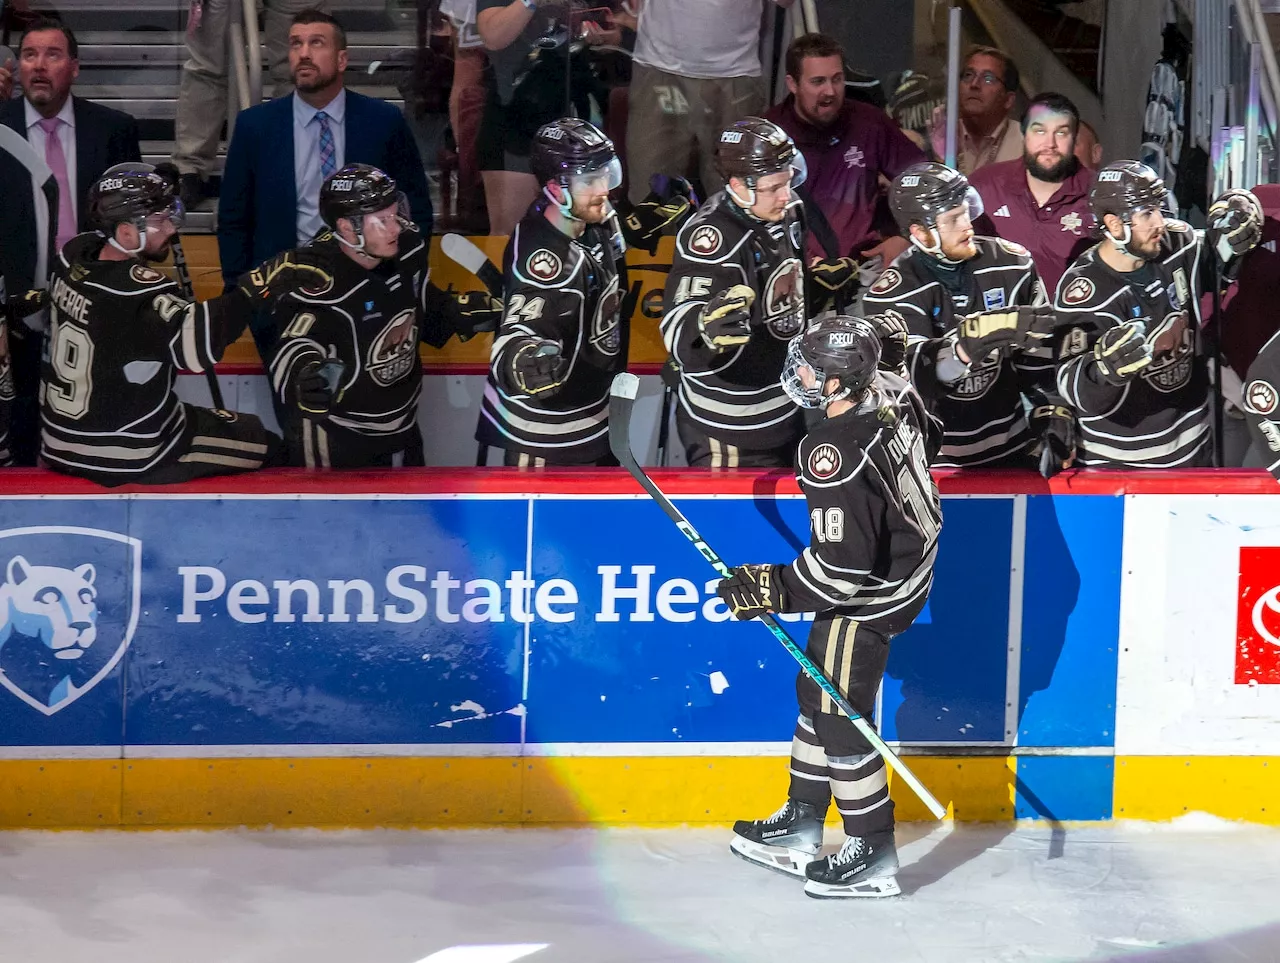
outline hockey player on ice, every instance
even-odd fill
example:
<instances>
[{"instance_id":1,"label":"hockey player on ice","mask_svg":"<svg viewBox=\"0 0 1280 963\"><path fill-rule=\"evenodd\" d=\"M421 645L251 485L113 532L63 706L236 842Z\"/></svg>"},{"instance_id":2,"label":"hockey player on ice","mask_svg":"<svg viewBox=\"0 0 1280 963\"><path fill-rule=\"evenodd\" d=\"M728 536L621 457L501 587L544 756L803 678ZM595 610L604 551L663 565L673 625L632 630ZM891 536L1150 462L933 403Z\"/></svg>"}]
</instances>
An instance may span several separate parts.
<instances>
[{"instance_id":1,"label":"hockey player on ice","mask_svg":"<svg viewBox=\"0 0 1280 963\"><path fill-rule=\"evenodd\" d=\"M331 270L332 280L323 286L300 285L286 292L277 303L275 325L281 334L268 366L284 429L287 465L323 469L423 466L423 443L417 419L422 382L419 341L440 348L455 334L462 340L496 327L502 304L484 291L467 292L455 298L431 284L427 242L409 216L407 201L391 177L370 165L350 164L326 178L319 193L319 210L326 227L302 252L321 259Z\"/></svg>"},{"instance_id":2,"label":"hockey player on ice","mask_svg":"<svg viewBox=\"0 0 1280 963\"><path fill-rule=\"evenodd\" d=\"M790 467L804 427L802 415L778 383L789 342L807 324L803 263L805 239L800 203L792 191L805 179L804 157L780 126L750 116L722 131L716 149L716 166L727 182L680 230L664 294L666 312L661 324L664 341L680 373L675 423L690 466L698 467Z\"/></svg>"},{"instance_id":3,"label":"hockey player on ice","mask_svg":"<svg viewBox=\"0 0 1280 963\"><path fill-rule=\"evenodd\" d=\"M1028 338L1048 314L1045 294L1031 255L1021 245L993 237L974 236L973 221L982 211L981 200L961 173L938 163L921 163L907 169L895 179L890 192L890 209L913 246L880 275L864 299L864 309L902 320L914 342L908 363L912 379L934 378L946 389L936 409L945 429L940 466L1029 467L1039 455L1048 436L1069 434L1068 427L1054 423L1068 414L1060 406L1050 405L1046 390L1052 386L1053 361ZM954 331L964 318L970 328L1001 329L1006 335L983 354L972 357L954 352ZM938 339L926 353L918 341ZM1023 397L1031 401L1030 416Z\"/></svg>"},{"instance_id":4,"label":"hockey player on ice","mask_svg":"<svg viewBox=\"0 0 1280 963\"><path fill-rule=\"evenodd\" d=\"M801 442L797 455L799 478L811 520L811 545L791 564L741 564L716 589L737 619L751 619L767 612L816 612L805 652L858 712L870 721L892 638L906 629L925 605L931 585L941 519L939 495L928 469L941 444L941 427L913 386L898 374L880 369L882 345L875 326L861 319L839 316L819 321L790 343L782 382L789 397L805 408L822 408L825 416ZM802 672L797 681L799 716L792 743L790 792L784 806L765 820L736 822L731 850L749 861L806 879L805 892L814 897L877 897L898 894L893 802L889 797L886 763L816 683ZM842 817L847 840L836 854L819 860L825 815L832 797Z\"/></svg>"},{"instance_id":5,"label":"hockey player on ice","mask_svg":"<svg viewBox=\"0 0 1280 963\"><path fill-rule=\"evenodd\" d=\"M42 427L41 457L50 468L110 485L176 483L204 476L253 470L275 460L280 438L267 431L257 417L196 407L180 402L173 389L177 371L205 372L244 330L252 312L292 284L328 285L333 279L318 259L306 253L284 252L243 276L233 290L201 304L184 298L174 282L149 265L165 260L184 214L171 186L149 164L126 163L106 171L86 199L99 230L82 233L66 243L52 268L49 290L50 326L40 385Z\"/></svg>"},{"instance_id":6,"label":"hockey player on ice","mask_svg":"<svg viewBox=\"0 0 1280 963\"><path fill-rule=\"evenodd\" d=\"M1080 256L1061 279L1054 306L1060 324L1068 325L1059 346L1058 391L1075 410L1081 430L1076 464L1082 467L1168 468L1208 466L1212 445L1209 369L1200 330L1199 306L1207 257L1219 259L1223 278L1232 278L1241 258L1261 239L1263 211L1250 191L1230 189L1210 205L1203 239L1185 222L1163 214L1168 190L1152 169L1136 161L1120 161L1098 171L1089 201L1104 239Z\"/></svg>"},{"instance_id":7,"label":"hockey player on ice","mask_svg":"<svg viewBox=\"0 0 1280 963\"><path fill-rule=\"evenodd\" d=\"M544 192L514 229L504 255L506 310L491 351L491 365L476 434L480 443L504 449L504 465L525 468L562 465L616 465L608 446L608 400L612 376L626 369L629 333L625 243L608 193L620 185L623 173L612 142L597 128L582 119L562 118L538 129L529 160Z\"/></svg>"}]
</instances>

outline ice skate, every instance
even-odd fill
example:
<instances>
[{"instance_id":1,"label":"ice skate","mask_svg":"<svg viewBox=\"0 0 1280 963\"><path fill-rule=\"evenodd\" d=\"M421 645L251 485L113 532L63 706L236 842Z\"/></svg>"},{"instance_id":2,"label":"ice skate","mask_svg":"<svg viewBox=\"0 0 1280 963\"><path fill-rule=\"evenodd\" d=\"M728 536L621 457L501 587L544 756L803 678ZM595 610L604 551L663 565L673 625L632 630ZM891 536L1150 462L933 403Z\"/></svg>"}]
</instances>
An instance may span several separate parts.
<instances>
[{"instance_id":1,"label":"ice skate","mask_svg":"<svg viewBox=\"0 0 1280 963\"><path fill-rule=\"evenodd\" d=\"M899 865L893 833L882 833L865 837L849 837L836 854L809 863L806 872L805 894L815 898L875 898L898 895L901 891L895 878Z\"/></svg>"},{"instance_id":2,"label":"ice skate","mask_svg":"<svg viewBox=\"0 0 1280 963\"><path fill-rule=\"evenodd\" d=\"M767 819L751 821L740 820L735 823L730 849L742 858L780 873L805 878L805 868L820 851L825 813L810 803L789 799L780 809Z\"/></svg>"}]
</instances>

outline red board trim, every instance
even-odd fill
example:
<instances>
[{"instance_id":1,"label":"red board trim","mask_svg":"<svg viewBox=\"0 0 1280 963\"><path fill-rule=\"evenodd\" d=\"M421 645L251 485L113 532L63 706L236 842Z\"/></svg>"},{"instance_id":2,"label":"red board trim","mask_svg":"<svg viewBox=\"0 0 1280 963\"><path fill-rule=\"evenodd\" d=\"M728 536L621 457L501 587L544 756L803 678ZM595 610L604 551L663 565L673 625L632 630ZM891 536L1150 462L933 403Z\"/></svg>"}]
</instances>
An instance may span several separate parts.
<instances>
[{"instance_id":1,"label":"red board trim","mask_svg":"<svg viewBox=\"0 0 1280 963\"><path fill-rule=\"evenodd\" d=\"M301 469L280 469L172 486L126 486L115 490L40 469L0 469L0 496L95 495L127 493L262 495L433 495L437 494L524 495L633 495L643 491L622 469L554 469L532 472L501 468L479 469L416 469L392 471L312 473ZM1064 473L1047 482L1028 472L980 472L940 471L935 473L943 495L1003 495L1028 494L1083 495L1170 494L1280 494L1276 481L1264 471L1237 469L1134 472L1082 471ZM667 469L652 472L656 483L671 495L715 495L764 497L799 494L795 479L789 472L722 471L716 472Z\"/></svg>"}]
</instances>

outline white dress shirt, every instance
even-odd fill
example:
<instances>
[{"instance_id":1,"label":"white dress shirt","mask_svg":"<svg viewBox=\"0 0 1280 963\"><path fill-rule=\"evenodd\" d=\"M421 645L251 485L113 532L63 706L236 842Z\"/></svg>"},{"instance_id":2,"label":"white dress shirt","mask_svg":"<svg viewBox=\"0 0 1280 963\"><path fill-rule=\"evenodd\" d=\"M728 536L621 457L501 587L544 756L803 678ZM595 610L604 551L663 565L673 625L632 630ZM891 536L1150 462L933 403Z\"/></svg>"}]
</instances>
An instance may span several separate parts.
<instances>
[{"instance_id":1,"label":"white dress shirt","mask_svg":"<svg viewBox=\"0 0 1280 963\"><path fill-rule=\"evenodd\" d=\"M344 166L345 150L345 89L343 89L323 108L309 106L295 91L293 98L293 128L297 223L297 240L300 245L310 240L324 226L318 211L318 197L324 178L321 171L320 144L320 124L315 118L319 110L324 109L334 141L336 170Z\"/></svg>"},{"instance_id":2,"label":"white dress shirt","mask_svg":"<svg viewBox=\"0 0 1280 963\"><path fill-rule=\"evenodd\" d=\"M65 156L67 177L71 195L70 200L78 224L79 214L79 199L76 195L77 175L77 165L75 131L75 121L72 97L68 98L57 116L64 124L58 128L58 135ZM38 124L44 117L24 98L24 111L28 140L41 160L45 160L47 135ZM47 282L49 267L44 246L37 245L36 271L33 285L39 287ZM38 223L47 223L46 202L40 186L32 179L33 201Z\"/></svg>"}]
</instances>

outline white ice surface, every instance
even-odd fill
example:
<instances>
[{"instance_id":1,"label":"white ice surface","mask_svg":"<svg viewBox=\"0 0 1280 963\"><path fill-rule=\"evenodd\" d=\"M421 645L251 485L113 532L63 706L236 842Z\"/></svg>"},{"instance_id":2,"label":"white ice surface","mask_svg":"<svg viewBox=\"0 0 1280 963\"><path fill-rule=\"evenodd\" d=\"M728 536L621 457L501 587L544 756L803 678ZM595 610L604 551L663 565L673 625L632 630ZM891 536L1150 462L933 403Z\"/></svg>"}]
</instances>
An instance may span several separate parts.
<instances>
[{"instance_id":1,"label":"white ice surface","mask_svg":"<svg viewBox=\"0 0 1280 963\"><path fill-rule=\"evenodd\" d=\"M1153 963L1280 963L1280 831L1220 823L1202 816L1177 825L1051 829L1025 826L901 827L902 897L877 901L818 901L804 897L800 882L753 867L729 854L726 829L572 830L0 833L0 961L15 963L405 963L512 959L512 954L442 953L452 947L483 944L548 944L519 958L534 963L656 963L706 961L749 963L984 963L991 961L1123 960Z\"/></svg>"}]
</instances>

